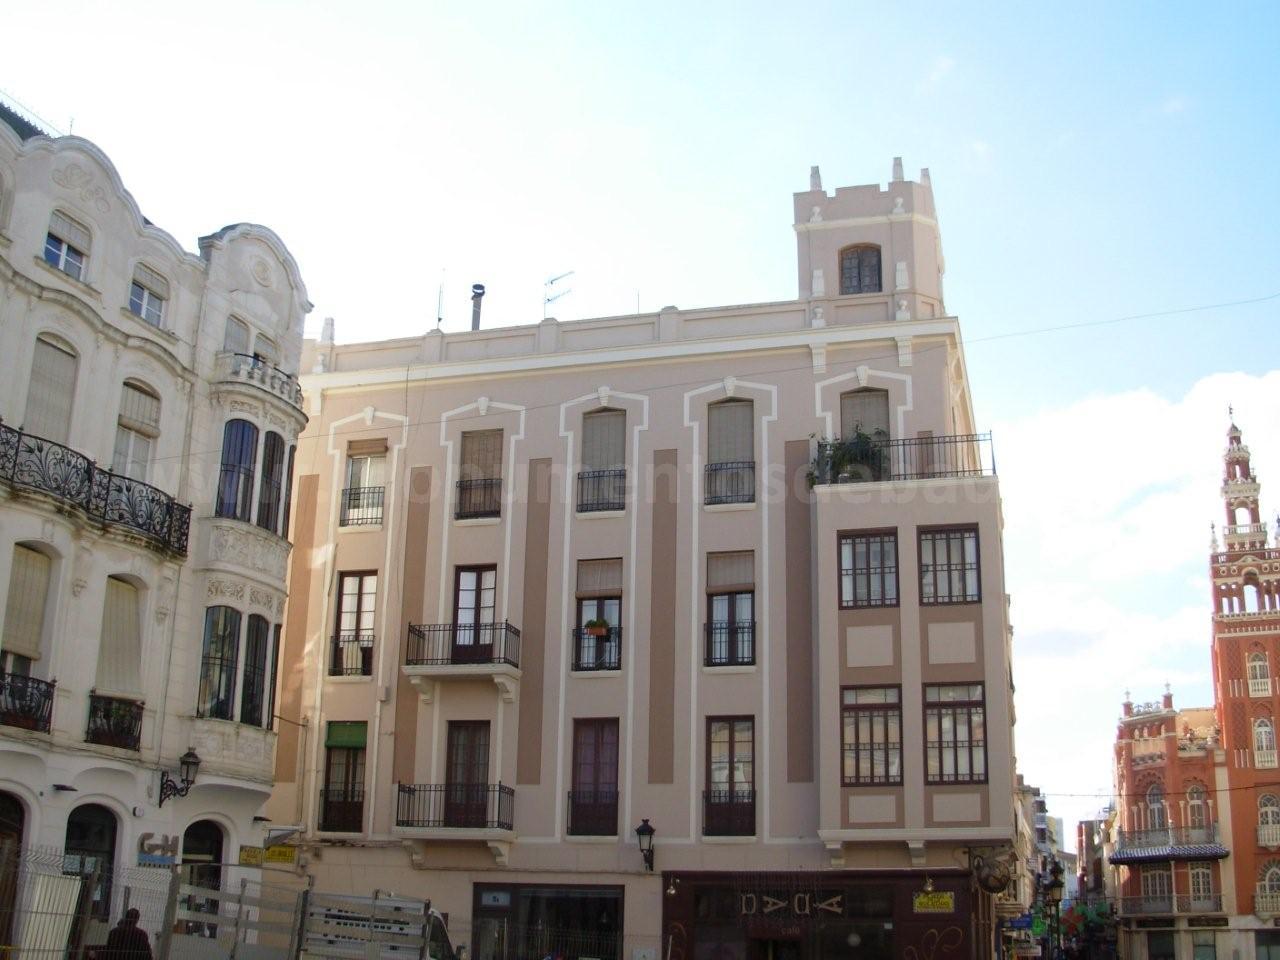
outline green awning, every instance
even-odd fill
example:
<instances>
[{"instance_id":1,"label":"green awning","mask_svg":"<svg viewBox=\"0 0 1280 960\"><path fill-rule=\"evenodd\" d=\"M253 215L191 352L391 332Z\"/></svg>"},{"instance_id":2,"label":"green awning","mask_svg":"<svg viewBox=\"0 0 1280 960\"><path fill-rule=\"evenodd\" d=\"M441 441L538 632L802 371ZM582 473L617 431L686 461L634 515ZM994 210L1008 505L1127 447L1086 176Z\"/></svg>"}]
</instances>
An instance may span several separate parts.
<instances>
[{"instance_id":1,"label":"green awning","mask_svg":"<svg viewBox=\"0 0 1280 960\"><path fill-rule=\"evenodd\" d=\"M327 726L327 734L325 746L332 748L366 748L366 722L329 722Z\"/></svg>"}]
</instances>

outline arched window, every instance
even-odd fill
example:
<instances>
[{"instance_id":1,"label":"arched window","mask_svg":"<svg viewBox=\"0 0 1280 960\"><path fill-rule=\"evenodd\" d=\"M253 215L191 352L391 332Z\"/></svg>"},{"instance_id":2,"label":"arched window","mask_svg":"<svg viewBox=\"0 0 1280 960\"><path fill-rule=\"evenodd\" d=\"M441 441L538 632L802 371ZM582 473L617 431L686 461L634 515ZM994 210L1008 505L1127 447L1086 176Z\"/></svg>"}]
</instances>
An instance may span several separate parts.
<instances>
[{"instance_id":1,"label":"arched window","mask_svg":"<svg viewBox=\"0 0 1280 960\"><path fill-rule=\"evenodd\" d=\"M1197 784L1192 784L1187 791L1187 825L1192 828L1205 828L1207 821L1207 807L1205 789Z\"/></svg>"},{"instance_id":2,"label":"arched window","mask_svg":"<svg viewBox=\"0 0 1280 960\"><path fill-rule=\"evenodd\" d=\"M153 446L159 435L160 413L160 399L156 393L140 382L128 381L123 385L112 466L113 472L143 482L147 481Z\"/></svg>"},{"instance_id":3,"label":"arched window","mask_svg":"<svg viewBox=\"0 0 1280 960\"><path fill-rule=\"evenodd\" d=\"M207 607L197 706L197 716L215 719L233 720L235 687L241 618L240 612L228 606Z\"/></svg>"},{"instance_id":4,"label":"arched window","mask_svg":"<svg viewBox=\"0 0 1280 960\"><path fill-rule=\"evenodd\" d=\"M263 715L268 679L273 680L269 672L270 626L265 618L252 613L248 619L245 646L245 653L240 713L240 723L263 727Z\"/></svg>"},{"instance_id":5,"label":"arched window","mask_svg":"<svg viewBox=\"0 0 1280 960\"><path fill-rule=\"evenodd\" d=\"M129 311L156 327L161 327L163 322L164 306L169 296L169 285L166 279L157 272L143 263L135 264L130 290Z\"/></svg>"},{"instance_id":6,"label":"arched window","mask_svg":"<svg viewBox=\"0 0 1280 960\"><path fill-rule=\"evenodd\" d=\"M1273 794L1268 793L1260 796L1258 802L1259 810L1258 819L1259 825L1270 826L1280 826L1280 798Z\"/></svg>"},{"instance_id":7,"label":"arched window","mask_svg":"<svg viewBox=\"0 0 1280 960\"><path fill-rule=\"evenodd\" d=\"M64 444L68 441L77 376L78 358L75 350L63 341L49 335L41 335L36 339L23 426L24 431L54 442Z\"/></svg>"},{"instance_id":8,"label":"arched window","mask_svg":"<svg viewBox=\"0 0 1280 960\"><path fill-rule=\"evenodd\" d=\"M63 872L90 876L97 872L98 884L90 891L91 913L96 918L106 920L110 914L112 885L118 824L116 816L107 808L98 804L85 804L73 810L67 820L63 860Z\"/></svg>"},{"instance_id":9,"label":"arched window","mask_svg":"<svg viewBox=\"0 0 1280 960\"><path fill-rule=\"evenodd\" d=\"M847 248L840 253L840 294L878 293L882 291L881 272L881 252L879 246L869 245L860 245Z\"/></svg>"},{"instance_id":10,"label":"arched window","mask_svg":"<svg viewBox=\"0 0 1280 960\"><path fill-rule=\"evenodd\" d=\"M1280 863L1271 861L1263 866L1260 887L1262 892L1273 895L1280 895Z\"/></svg>"},{"instance_id":11,"label":"arched window","mask_svg":"<svg viewBox=\"0 0 1280 960\"><path fill-rule=\"evenodd\" d=\"M252 497L258 435L258 428L248 421L237 419L227 422L224 431L221 466L215 515L249 522L252 517Z\"/></svg>"},{"instance_id":12,"label":"arched window","mask_svg":"<svg viewBox=\"0 0 1280 960\"><path fill-rule=\"evenodd\" d=\"M221 888L221 870L219 866L224 860L224 832L218 824L209 820L200 820L191 824L184 833L182 848L182 864L191 868L185 880L195 886L215 890Z\"/></svg>"},{"instance_id":13,"label":"arched window","mask_svg":"<svg viewBox=\"0 0 1280 960\"><path fill-rule=\"evenodd\" d=\"M1254 721L1253 739L1254 741L1255 767L1276 767L1276 752L1274 728L1270 718L1259 718Z\"/></svg>"},{"instance_id":14,"label":"arched window","mask_svg":"<svg viewBox=\"0 0 1280 960\"><path fill-rule=\"evenodd\" d=\"M1153 784L1148 789L1146 795L1148 829L1157 830L1165 829L1168 824L1164 790L1162 784Z\"/></svg>"},{"instance_id":15,"label":"arched window","mask_svg":"<svg viewBox=\"0 0 1280 960\"><path fill-rule=\"evenodd\" d=\"M257 526L277 533L282 497L282 485L284 469L285 445L283 438L276 432L266 432L263 443L263 468L257 515Z\"/></svg>"},{"instance_id":16,"label":"arched window","mask_svg":"<svg viewBox=\"0 0 1280 960\"><path fill-rule=\"evenodd\" d=\"M91 235L86 226L58 211L54 211L51 216L44 249L44 261L76 280L83 280L90 249Z\"/></svg>"},{"instance_id":17,"label":"arched window","mask_svg":"<svg viewBox=\"0 0 1280 960\"><path fill-rule=\"evenodd\" d=\"M14 855L22 855L25 827L25 808L19 799L11 793L0 791L0 850L12 850ZM14 942L11 938L13 931L13 921L17 899L17 885L13 883L0 884L0 943L10 944Z\"/></svg>"},{"instance_id":18,"label":"arched window","mask_svg":"<svg viewBox=\"0 0 1280 960\"><path fill-rule=\"evenodd\" d=\"M1258 652L1253 652L1248 655L1248 675L1250 680L1259 679L1267 679L1269 675L1267 659L1264 653Z\"/></svg>"},{"instance_id":19,"label":"arched window","mask_svg":"<svg viewBox=\"0 0 1280 960\"><path fill-rule=\"evenodd\" d=\"M1251 573L1245 576L1241 591L1243 612L1252 613L1262 612L1264 608L1263 595L1257 574Z\"/></svg>"}]
</instances>

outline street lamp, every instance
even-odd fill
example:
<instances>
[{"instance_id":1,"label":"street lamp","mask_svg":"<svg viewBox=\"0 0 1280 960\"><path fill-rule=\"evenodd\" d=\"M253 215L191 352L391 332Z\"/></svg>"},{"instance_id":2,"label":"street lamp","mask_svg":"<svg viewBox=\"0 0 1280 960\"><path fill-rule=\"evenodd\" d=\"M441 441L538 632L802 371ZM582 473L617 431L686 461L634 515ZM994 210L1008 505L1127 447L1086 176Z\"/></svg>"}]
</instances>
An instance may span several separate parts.
<instances>
[{"instance_id":1,"label":"street lamp","mask_svg":"<svg viewBox=\"0 0 1280 960\"><path fill-rule=\"evenodd\" d=\"M1061 863L1054 857L1051 862L1048 876L1042 877L1042 885L1045 903L1052 909L1051 948L1054 959L1061 954L1060 907L1064 891L1064 883L1063 879L1064 869Z\"/></svg>"},{"instance_id":2,"label":"street lamp","mask_svg":"<svg viewBox=\"0 0 1280 960\"><path fill-rule=\"evenodd\" d=\"M654 862L653 839L656 831L647 818L643 818L641 823L635 830L639 846L646 869L651 873L654 868Z\"/></svg>"},{"instance_id":3,"label":"street lamp","mask_svg":"<svg viewBox=\"0 0 1280 960\"><path fill-rule=\"evenodd\" d=\"M201 760L192 747L187 752L179 758L179 764L181 784L173 780L165 770L161 770L161 779L158 806L163 806L165 800L175 796L180 797L185 797L197 776Z\"/></svg>"}]
</instances>

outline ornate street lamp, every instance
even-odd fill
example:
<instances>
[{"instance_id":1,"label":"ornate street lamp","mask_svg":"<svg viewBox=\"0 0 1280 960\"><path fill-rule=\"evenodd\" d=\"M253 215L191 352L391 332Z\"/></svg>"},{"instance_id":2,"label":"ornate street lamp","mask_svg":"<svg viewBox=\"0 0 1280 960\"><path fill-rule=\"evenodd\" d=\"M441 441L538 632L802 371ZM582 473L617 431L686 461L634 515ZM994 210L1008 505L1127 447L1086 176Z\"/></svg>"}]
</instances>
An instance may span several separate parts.
<instances>
[{"instance_id":1,"label":"ornate street lamp","mask_svg":"<svg viewBox=\"0 0 1280 960\"><path fill-rule=\"evenodd\" d=\"M1048 876L1042 877L1044 901L1052 909L1051 945L1054 960L1061 955L1061 940L1060 907L1064 892L1064 883L1063 879L1064 869L1061 863L1054 857L1051 862Z\"/></svg>"},{"instance_id":2,"label":"ornate street lamp","mask_svg":"<svg viewBox=\"0 0 1280 960\"><path fill-rule=\"evenodd\" d=\"M172 779L166 770L161 770L161 776L158 806L163 806L165 800L175 796L184 798L188 793L190 788L196 779L201 760L192 747L187 752L179 758L181 784Z\"/></svg>"},{"instance_id":3,"label":"ornate street lamp","mask_svg":"<svg viewBox=\"0 0 1280 960\"><path fill-rule=\"evenodd\" d=\"M639 846L646 869L651 873L654 868L654 857L653 842L656 831L647 818L643 818L641 823L635 830Z\"/></svg>"}]
</instances>

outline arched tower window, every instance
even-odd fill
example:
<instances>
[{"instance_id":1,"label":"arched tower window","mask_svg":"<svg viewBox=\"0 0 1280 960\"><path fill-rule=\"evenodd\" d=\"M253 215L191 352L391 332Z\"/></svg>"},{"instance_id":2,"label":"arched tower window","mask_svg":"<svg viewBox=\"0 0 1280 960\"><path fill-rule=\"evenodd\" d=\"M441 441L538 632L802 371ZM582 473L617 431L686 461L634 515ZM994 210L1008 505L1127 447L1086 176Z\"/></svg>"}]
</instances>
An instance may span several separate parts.
<instances>
[{"instance_id":1,"label":"arched tower window","mask_svg":"<svg viewBox=\"0 0 1280 960\"><path fill-rule=\"evenodd\" d=\"M1167 828L1168 823L1165 799L1165 792L1162 785L1157 783L1150 786L1147 791L1146 796L1148 829L1159 830Z\"/></svg>"},{"instance_id":2,"label":"arched tower window","mask_svg":"<svg viewBox=\"0 0 1280 960\"><path fill-rule=\"evenodd\" d=\"M882 291L881 272L881 252L879 247L874 245L857 245L842 250L840 254L840 294L853 294L877 293Z\"/></svg>"}]
</instances>

